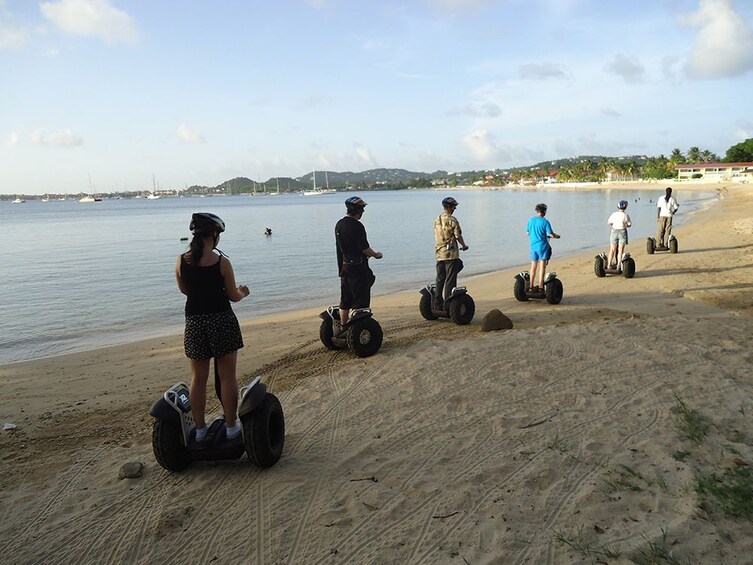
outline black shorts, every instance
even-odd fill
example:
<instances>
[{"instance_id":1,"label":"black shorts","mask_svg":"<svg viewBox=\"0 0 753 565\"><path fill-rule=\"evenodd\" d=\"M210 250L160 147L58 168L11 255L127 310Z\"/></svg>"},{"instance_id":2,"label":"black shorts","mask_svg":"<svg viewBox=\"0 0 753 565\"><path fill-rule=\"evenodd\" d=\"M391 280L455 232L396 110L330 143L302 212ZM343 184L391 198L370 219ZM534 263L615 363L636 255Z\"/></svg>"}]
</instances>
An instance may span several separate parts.
<instances>
[{"instance_id":1,"label":"black shorts","mask_svg":"<svg viewBox=\"0 0 753 565\"><path fill-rule=\"evenodd\" d=\"M218 358L244 347L241 331L237 318L232 310L209 314L199 314L187 316L185 325L184 344L185 353L188 358L195 360L203 360L213 358Z\"/></svg>"},{"instance_id":2,"label":"black shorts","mask_svg":"<svg viewBox=\"0 0 753 565\"><path fill-rule=\"evenodd\" d=\"M339 306L341 309L366 308L370 307L370 290L375 281L375 277L372 272L359 276L346 276L341 278L341 297Z\"/></svg>"}]
</instances>

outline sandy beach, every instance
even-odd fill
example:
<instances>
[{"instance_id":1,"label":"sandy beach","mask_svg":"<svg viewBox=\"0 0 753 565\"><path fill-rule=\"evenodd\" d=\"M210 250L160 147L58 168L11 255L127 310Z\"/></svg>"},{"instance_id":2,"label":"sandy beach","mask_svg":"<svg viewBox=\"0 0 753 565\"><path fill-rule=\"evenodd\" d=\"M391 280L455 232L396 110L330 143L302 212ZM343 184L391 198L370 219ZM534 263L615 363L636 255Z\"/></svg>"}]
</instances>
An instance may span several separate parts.
<instances>
[{"instance_id":1,"label":"sandy beach","mask_svg":"<svg viewBox=\"0 0 753 565\"><path fill-rule=\"evenodd\" d=\"M728 183L723 197L673 230L681 252L646 254L644 234L631 231L629 249L637 264L636 278L594 276L593 257L600 249L568 257L554 257L550 266L565 284L562 304L515 301L512 277L526 266L461 280L476 301L476 318L467 326L425 321L418 313L418 289L373 298L372 307L386 335L381 351L369 359L324 349L318 338L320 308L272 316L244 324L245 347L239 355L239 382L259 376L280 399L286 416L286 445L279 464L262 472L248 461L193 464L180 475L159 468L152 453L150 406L168 386L189 378L181 335L0 367L1 420L17 426L0 434L0 549L3 563L468 563L751 563L751 515L732 515L717 498L697 494L698 479L735 473L750 477L753 456L753 189ZM482 316L497 307L515 323L511 331L481 332ZM141 478L118 479L119 467L134 460L145 464ZM672 184L681 203L683 190L715 190L723 185ZM667 184L650 184L658 198ZM211 397L208 411L218 413L220 405Z\"/></svg>"}]
</instances>

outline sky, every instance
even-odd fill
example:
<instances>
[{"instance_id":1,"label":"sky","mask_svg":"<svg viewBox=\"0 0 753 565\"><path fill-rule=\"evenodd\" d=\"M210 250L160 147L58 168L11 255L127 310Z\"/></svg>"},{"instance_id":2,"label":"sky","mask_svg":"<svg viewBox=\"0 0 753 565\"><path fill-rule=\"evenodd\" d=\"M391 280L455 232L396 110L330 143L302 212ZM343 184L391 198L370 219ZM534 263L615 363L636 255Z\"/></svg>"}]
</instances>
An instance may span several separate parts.
<instances>
[{"instance_id":1,"label":"sky","mask_svg":"<svg viewBox=\"0 0 753 565\"><path fill-rule=\"evenodd\" d=\"M753 136L753 3L745 0L267 0L0 0L0 194L30 194L100 192L214 186L239 175L261 181L276 177L299 177L314 170L359 171L382 167L424 172L502 169L578 155L660 155L697 146L723 156L729 147Z\"/></svg>"}]
</instances>

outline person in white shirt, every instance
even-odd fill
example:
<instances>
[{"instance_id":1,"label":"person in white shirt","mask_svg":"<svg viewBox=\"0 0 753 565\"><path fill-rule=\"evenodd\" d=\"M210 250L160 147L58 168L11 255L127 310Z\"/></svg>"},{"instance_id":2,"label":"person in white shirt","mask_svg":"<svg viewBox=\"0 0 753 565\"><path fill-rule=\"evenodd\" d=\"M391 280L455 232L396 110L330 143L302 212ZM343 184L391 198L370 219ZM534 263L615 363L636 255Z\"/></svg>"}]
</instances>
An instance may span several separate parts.
<instances>
[{"instance_id":1,"label":"person in white shirt","mask_svg":"<svg viewBox=\"0 0 753 565\"><path fill-rule=\"evenodd\" d=\"M627 228L631 227L632 223L630 217L625 211L628 205L628 201L622 200L617 204L618 210L611 214L607 222L612 228L610 236L610 242L611 246L608 261L608 265L611 269L616 261L616 267L620 272L622 269L622 259L624 248L628 243L628 235Z\"/></svg>"},{"instance_id":2,"label":"person in white shirt","mask_svg":"<svg viewBox=\"0 0 753 565\"><path fill-rule=\"evenodd\" d=\"M669 238L671 234L672 219L674 215L679 207L678 203L672 195L672 188L667 186L664 198L659 198L657 202L657 224L656 245L663 248L669 244Z\"/></svg>"}]
</instances>

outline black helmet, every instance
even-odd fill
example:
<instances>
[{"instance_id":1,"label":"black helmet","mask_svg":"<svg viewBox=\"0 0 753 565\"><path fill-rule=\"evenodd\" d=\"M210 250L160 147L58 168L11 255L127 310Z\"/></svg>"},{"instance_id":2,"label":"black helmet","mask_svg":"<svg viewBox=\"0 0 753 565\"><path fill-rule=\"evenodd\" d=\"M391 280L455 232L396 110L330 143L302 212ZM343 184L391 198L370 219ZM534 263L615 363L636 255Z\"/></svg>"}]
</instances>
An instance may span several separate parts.
<instances>
[{"instance_id":1,"label":"black helmet","mask_svg":"<svg viewBox=\"0 0 753 565\"><path fill-rule=\"evenodd\" d=\"M625 210L628 206L628 202L625 200L621 200L620 202L619 200L617 207L621 210Z\"/></svg>"},{"instance_id":2,"label":"black helmet","mask_svg":"<svg viewBox=\"0 0 753 565\"><path fill-rule=\"evenodd\" d=\"M458 202L452 197L447 197L442 200L442 204L443 208L448 208L452 207L453 208L458 206Z\"/></svg>"},{"instance_id":3,"label":"black helmet","mask_svg":"<svg viewBox=\"0 0 753 565\"><path fill-rule=\"evenodd\" d=\"M195 213L192 216L189 228L194 235L209 235L215 233L221 233L225 231L225 223L220 217L214 214L205 212Z\"/></svg>"},{"instance_id":4,"label":"black helmet","mask_svg":"<svg viewBox=\"0 0 753 565\"><path fill-rule=\"evenodd\" d=\"M535 206L535 211L540 213L543 215L546 213L547 209L547 205L543 203L540 203Z\"/></svg>"},{"instance_id":5,"label":"black helmet","mask_svg":"<svg viewBox=\"0 0 753 565\"><path fill-rule=\"evenodd\" d=\"M348 213L356 213L363 212L365 207L367 204L364 200L357 196L349 197L345 202L346 208Z\"/></svg>"}]
</instances>

